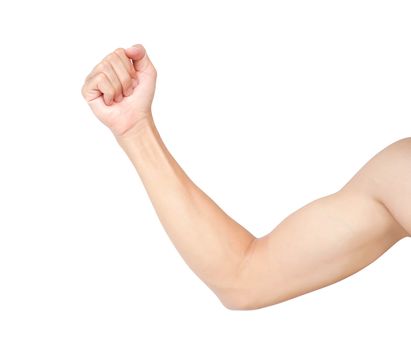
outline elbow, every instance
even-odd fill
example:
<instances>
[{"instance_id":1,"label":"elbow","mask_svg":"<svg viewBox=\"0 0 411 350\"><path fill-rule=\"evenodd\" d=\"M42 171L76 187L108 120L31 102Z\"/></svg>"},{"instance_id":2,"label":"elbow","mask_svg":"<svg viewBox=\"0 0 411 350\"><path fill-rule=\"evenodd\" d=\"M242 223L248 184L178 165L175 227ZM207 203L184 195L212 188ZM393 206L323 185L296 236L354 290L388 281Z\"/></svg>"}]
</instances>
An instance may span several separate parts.
<instances>
[{"instance_id":1,"label":"elbow","mask_svg":"<svg viewBox=\"0 0 411 350\"><path fill-rule=\"evenodd\" d=\"M261 308L269 305L262 305L258 303L255 299L247 293L238 291L232 292L229 296L225 295L226 296L218 296L220 301L224 307L230 310L237 310L242 311L253 310Z\"/></svg>"},{"instance_id":2,"label":"elbow","mask_svg":"<svg viewBox=\"0 0 411 350\"><path fill-rule=\"evenodd\" d=\"M229 310L239 310L244 311L258 309L269 305L264 303L258 290L252 281L247 277L248 275L245 271L245 266L244 262L249 260L248 256L255 245L250 244L243 261L238 268L228 281L231 281L223 286L220 285L218 289L213 289L223 306ZM252 241L256 243L256 240Z\"/></svg>"},{"instance_id":3,"label":"elbow","mask_svg":"<svg viewBox=\"0 0 411 350\"><path fill-rule=\"evenodd\" d=\"M241 311L254 310L258 308L253 306L253 304L247 301L242 301L233 300L229 301L226 301L222 303L224 307L228 309L229 310L234 310Z\"/></svg>"},{"instance_id":4,"label":"elbow","mask_svg":"<svg viewBox=\"0 0 411 350\"><path fill-rule=\"evenodd\" d=\"M244 311L251 310L255 310L275 305L292 298L291 296L282 298L278 296L274 296L274 295L270 298L265 298L253 296L249 295L251 294L246 294L238 292L233 294L229 297L219 298L224 307L230 310L239 310Z\"/></svg>"},{"instance_id":5,"label":"elbow","mask_svg":"<svg viewBox=\"0 0 411 350\"><path fill-rule=\"evenodd\" d=\"M241 263L234 274L233 272L230 279L225 279L227 281L223 286L219 284L219 288L213 288L215 293L224 307L230 310L242 310L240 311L254 310L262 308L275 304L280 301L276 296L267 297L264 292L256 282L253 276L256 274L250 273L248 266L250 257L254 250L257 239L254 239L248 248Z\"/></svg>"}]
</instances>

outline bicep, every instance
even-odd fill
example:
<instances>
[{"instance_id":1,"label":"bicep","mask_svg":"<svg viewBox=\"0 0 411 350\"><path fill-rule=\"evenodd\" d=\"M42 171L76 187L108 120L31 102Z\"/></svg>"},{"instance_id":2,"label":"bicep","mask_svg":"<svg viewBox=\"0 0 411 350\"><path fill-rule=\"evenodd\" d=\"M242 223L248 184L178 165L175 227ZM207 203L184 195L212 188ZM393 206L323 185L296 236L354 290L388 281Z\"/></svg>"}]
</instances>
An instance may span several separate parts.
<instances>
[{"instance_id":1,"label":"bicep","mask_svg":"<svg viewBox=\"0 0 411 350\"><path fill-rule=\"evenodd\" d=\"M288 216L270 233L255 240L248 251L241 269L238 281L238 287L247 300L252 300L252 308L262 307L284 301L334 283L362 269L377 258L402 237L403 230L392 217L381 202L364 192L359 191L355 186L347 186L337 192L313 201Z\"/></svg>"}]
</instances>

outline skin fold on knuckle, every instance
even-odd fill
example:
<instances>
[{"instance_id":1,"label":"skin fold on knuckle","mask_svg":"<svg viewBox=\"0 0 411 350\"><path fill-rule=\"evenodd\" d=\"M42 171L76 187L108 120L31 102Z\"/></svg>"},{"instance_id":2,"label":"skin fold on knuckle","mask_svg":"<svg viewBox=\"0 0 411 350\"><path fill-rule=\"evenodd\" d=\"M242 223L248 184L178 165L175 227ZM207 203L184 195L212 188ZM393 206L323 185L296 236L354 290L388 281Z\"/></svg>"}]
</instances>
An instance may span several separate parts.
<instances>
[{"instance_id":1,"label":"skin fold on knuckle","mask_svg":"<svg viewBox=\"0 0 411 350\"><path fill-rule=\"evenodd\" d=\"M132 82L131 77L128 77L124 82L123 84L124 94L127 95L132 91L130 91L132 87Z\"/></svg>"},{"instance_id":2,"label":"skin fold on knuckle","mask_svg":"<svg viewBox=\"0 0 411 350\"><path fill-rule=\"evenodd\" d=\"M136 71L134 66L131 60L125 55L124 56L125 64L126 64L129 75L133 78L137 77L137 71Z\"/></svg>"},{"instance_id":3,"label":"skin fold on knuckle","mask_svg":"<svg viewBox=\"0 0 411 350\"><path fill-rule=\"evenodd\" d=\"M101 89L104 84L109 84L107 76L103 73L105 72L101 72L97 74L96 73L95 79L95 83L97 87Z\"/></svg>"},{"instance_id":4,"label":"skin fold on knuckle","mask_svg":"<svg viewBox=\"0 0 411 350\"><path fill-rule=\"evenodd\" d=\"M97 65L95 70L97 71L95 72L103 72L107 70L107 62L105 59L103 60L99 63Z\"/></svg>"},{"instance_id":5,"label":"skin fold on knuckle","mask_svg":"<svg viewBox=\"0 0 411 350\"><path fill-rule=\"evenodd\" d=\"M114 93L113 95L115 100L118 101L122 99L123 95L123 89L122 85L120 81L119 80L117 84L114 84Z\"/></svg>"},{"instance_id":6,"label":"skin fold on knuckle","mask_svg":"<svg viewBox=\"0 0 411 350\"><path fill-rule=\"evenodd\" d=\"M115 96L118 97L123 91L123 83L120 78L117 74L115 68L115 61L114 63L112 58L111 60L106 60L105 63L105 69L106 73L109 78L115 89Z\"/></svg>"},{"instance_id":7,"label":"skin fold on knuckle","mask_svg":"<svg viewBox=\"0 0 411 350\"><path fill-rule=\"evenodd\" d=\"M121 58L115 53L114 54L110 62L112 66L114 72L117 72L118 69L122 73L125 69L127 73L127 76L124 76L124 74L118 74L116 73L122 87L122 91L125 96L127 92L131 85L131 79L130 74L126 67L125 67Z\"/></svg>"},{"instance_id":8,"label":"skin fold on knuckle","mask_svg":"<svg viewBox=\"0 0 411 350\"><path fill-rule=\"evenodd\" d=\"M117 57L116 57L120 64L121 63L125 67L128 73L131 77L135 77L136 76L136 72L133 65L131 61L127 56L125 52L125 49L121 48L119 48L115 50L114 53Z\"/></svg>"},{"instance_id":9,"label":"skin fold on knuckle","mask_svg":"<svg viewBox=\"0 0 411 350\"><path fill-rule=\"evenodd\" d=\"M130 59L127 56L125 52L125 49L121 48L119 48L114 51L115 55L116 53L117 58L121 64L123 64L127 71L130 76L131 76L135 75L135 71Z\"/></svg>"},{"instance_id":10,"label":"skin fold on knuckle","mask_svg":"<svg viewBox=\"0 0 411 350\"><path fill-rule=\"evenodd\" d=\"M117 76L112 67L111 67L107 69L107 73L106 74L108 78L108 79L113 87L113 95L115 99L121 98L120 97L121 94L122 96L122 91L123 89L122 84L119 77Z\"/></svg>"},{"instance_id":11,"label":"skin fold on knuckle","mask_svg":"<svg viewBox=\"0 0 411 350\"><path fill-rule=\"evenodd\" d=\"M125 51L124 48L118 47L118 48L114 50L114 54L115 53L119 55L122 55L124 52Z\"/></svg>"},{"instance_id":12,"label":"skin fold on knuckle","mask_svg":"<svg viewBox=\"0 0 411 350\"><path fill-rule=\"evenodd\" d=\"M94 75L91 75L91 72L87 77L83 83L81 90L81 93L84 99L85 97L86 101L88 97L88 94L92 89L96 87L99 88L100 83L101 85L101 80L99 76L99 73Z\"/></svg>"},{"instance_id":13,"label":"skin fold on knuckle","mask_svg":"<svg viewBox=\"0 0 411 350\"><path fill-rule=\"evenodd\" d=\"M112 105L114 93L113 89L109 89L108 91L104 93L105 98L107 102L110 106L111 103Z\"/></svg>"},{"instance_id":14,"label":"skin fold on knuckle","mask_svg":"<svg viewBox=\"0 0 411 350\"><path fill-rule=\"evenodd\" d=\"M109 80L104 72L99 72L95 77L96 86L99 88L103 95L103 98L106 103L110 103L113 99L114 88L110 84Z\"/></svg>"},{"instance_id":15,"label":"skin fold on knuckle","mask_svg":"<svg viewBox=\"0 0 411 350\"><path fill-rule=\"evenodd\" d=\"M122 92L125 96L126 95L128 91L131 86L131 79L128 77L126 78L121 81L122 88Z\"/></svg>"}]
</instances>

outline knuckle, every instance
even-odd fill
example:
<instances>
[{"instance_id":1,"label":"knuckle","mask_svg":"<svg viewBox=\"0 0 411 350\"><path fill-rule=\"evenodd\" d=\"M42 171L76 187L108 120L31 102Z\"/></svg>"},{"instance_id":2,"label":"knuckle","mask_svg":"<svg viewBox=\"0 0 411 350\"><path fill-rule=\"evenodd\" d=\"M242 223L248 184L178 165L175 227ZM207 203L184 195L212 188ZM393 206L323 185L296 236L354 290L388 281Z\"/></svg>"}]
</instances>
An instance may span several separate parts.
<instances>
[{"instance_id":1,"label":"knuckle","mask_svg":"<svg viewBox=\"0 0 411 350\"><path fill-rule=\"evenodd\" d=\"M119 48L121 47L117 48L118 49L114 50L114 54L115 53L119 55L123 55L125 51L124 48Z\"/></svg>"},{"instance_id":2,"label":"knuckle","mask_svg":"<svg viewBox=\"0 0 411 350\"><path fill-rule=\"evenodd\" d=\"M111 52L106 58L106 60L110 61L114 59L116 59L116 57L118 57L116 53L115 52Z\"/></svg>"},{"instance_id":3,"label":"knuckle","mask_svg":"<svg viewBox=\"0 0 411 350\"><path fill-rule=\"evenodd\" d=\"M122 91L122 82L119 80L117 80L114 84L114 86L116 93L121 93Z\"/></svg>"},{"instance_id":4,"label":"knuckle","mask_svg":"<svg viewBox=\"0 0 411 350\"><path fill-rule=\"evenodd\" d=\"M85 79L83 83L83 87L86 84L90 84L91 81L95 80L95 77L99 74L95 71L92 72L95 74L91 74L91 72Z\"/></svg>"},{"instance_id":5,"label":"knuckle","mask_svg":"<svg viewBox=\"0 0 411 350\"><path fill-rule=\"evenodd\" d=\"M107 62L104 60L102 61L98 64L96 68L98 72L104 71L107 67Z\"/></svg>"},{"instance_id":6,"label":"knuckle","mask_svg":"<svg viewBox=\"0 0 411 350\"><path fill-rule=\"evenodd\" d=\"M107 94L108 97L112 99L115 94L115 89L113 87L109 87L106 94Z\"/></svg>"},{"instance_id":7,"label":"knuckle","mask_svg":"<svg viewBox=\"0 0 411 350\"><path fill-rule=\"evenodd\" d=\"M105 59L101 61L100 66L101 70L105 70L106 71L110 69L111 65L110 61L112 60L108 57L106 58Z\"/></svg>"},{"instance_id":8,"label":"knuckle","mask_svg":"<svg viewBox=\"0 0 411 350\"><path fill-rule=\"evenodd\" d=\"M116 64L121 63L121 58L117 53L113 53L113 54L110 61Z\"/></svg>"},{"instance_id":9,"label":"knuckle","mask_svg":"<svg viewBox=\"0 0 411 350\"><path fill-rule=\"evenodd\" d=\"M123 87L121 83L120 82L117 86L116 84L115 91L115 95L121 95L123 92Z\"/></svg>"},{"instance_id":10,"label":"knuckle","mask_svg":"<svg viewBox=\"0 0 411 350\"><path fill-rule=\"evenodd\" d=\"M120 82L122 86L126 86L126 85L130 84L131 78L129 75L125 75L120 77L119 78Z\"/></svg>"},{"instance_id":11,"label":"knuckle","mask_svg":"<svg viewBox=\"0 0 411 350\"><path fill-rule=\"evenodd\" d=\"M132 87L132 83L131 79L125 79L127 80L123 81L122 86L123 84L123 92L125 93Z\"/></svg>"},{"instance_id":12,"label":"knuckle","mask_svg":"<svg viewBox=\"0 0 411 350\"><path fill-rule=\"evenodd\" d=\"M107 60L112 56L113 52L111 52L107 54L103 59L103 60Z\"/></svg>"},{"instance_id":13,"label":"knuckle","mask_svg":"<svg viewBox=\"0 0 411 350\"><path fill-rule=\"evenodd\" d=\"M112 65L112 63L111 63L113 59L112 57L114 56L111 56L109 57L108 58L104 60L104 65L105 63L106 67L111 67Z\"/></svg>"},{"instance_id":14,"label":"knuckle","mask_svg":"<svg viewBox=\"0 0 411 350\"><path fill-rule=\"evenodd\" d=\"M104 73L101 72L99 73L95 76L95 81L96 79L97 84L101 83L105 80L105 76Z\"/></svg>"}]
</instances>

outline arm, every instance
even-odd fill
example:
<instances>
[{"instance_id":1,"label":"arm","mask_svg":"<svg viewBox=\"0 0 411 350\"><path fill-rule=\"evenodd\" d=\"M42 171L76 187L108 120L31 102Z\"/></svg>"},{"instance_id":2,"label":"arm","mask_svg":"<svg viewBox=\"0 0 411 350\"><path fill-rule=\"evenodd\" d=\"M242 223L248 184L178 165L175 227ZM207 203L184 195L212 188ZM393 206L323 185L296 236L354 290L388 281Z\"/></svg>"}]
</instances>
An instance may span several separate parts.
<instances>
[{"instance_id":1,"label":"arm","mask_svg":"<svg viewBox=\"0 0 411 350\"><path fill-rule=\"evenodd\" d=\"M365 167L340 191L309 203L285 219L270 233L258 239L231 218L191 181L166 148L155 126L151 112L151 105L155 88L156 72L143 46L137 45L128 49L117 49L96 66L87 78L82 90L83 95L98 118L109 127L137 170L161 222L174 245L189 266L216 294L227 307L233 309L252 309L274 304L325 286L340 280L361 269L373 261L398 240L406 236L406 232L383 203L384 198L376 194L385 193L381 182L370 185L377 177L371 164L383 162L387 157L377 156Z\"/></svg>"},{"instance_id":2,"label":"arm","mask_svg":"<svg viewBox=\"0 0 411 350\"><path fill-rule=\"evenodd\" d=\"M117 140L134 165L147 191L159 218L175 247L189 266L224 302L231 298L232 290L241 263L248 249L255 237L230 217L210 198L192 182L172 156L164 144L151 118L131 136L117 137Z\"/></svg>"},{"instance_id":3,"label":"arm","mask_svg":"<svg viewBox=\"0 0 411 350\"><path fill-rule=\"evenodd\" d=\"M119 48L104 58L87 77L82 89L82 94L98 118L112 130L118 142L127 154L137 171L146 189L161 222L175 247L190 267L221 299L225 304L231 297L238 268L243 260L248 248L255 237L225 213L200 189L191 181L166 148L155 126L151 112L151 103L153 98L156 76L156 71L150 61L144 47L137 45L126 50Z\"/></svg>"}]
</instances>

